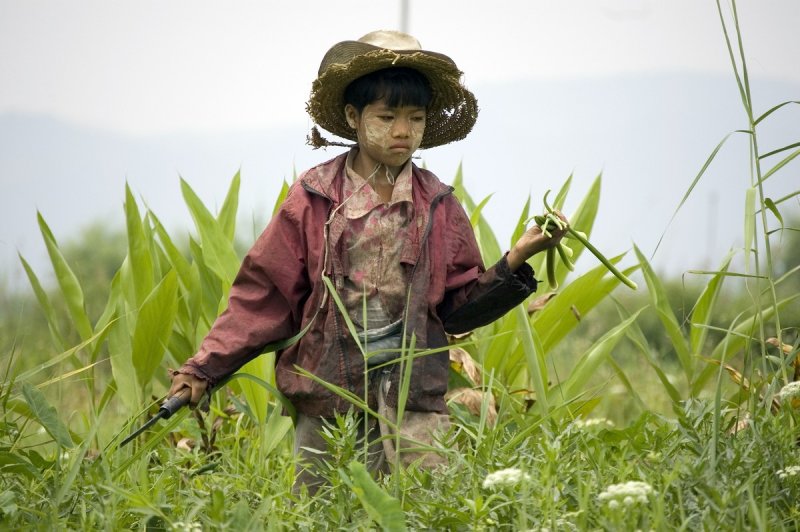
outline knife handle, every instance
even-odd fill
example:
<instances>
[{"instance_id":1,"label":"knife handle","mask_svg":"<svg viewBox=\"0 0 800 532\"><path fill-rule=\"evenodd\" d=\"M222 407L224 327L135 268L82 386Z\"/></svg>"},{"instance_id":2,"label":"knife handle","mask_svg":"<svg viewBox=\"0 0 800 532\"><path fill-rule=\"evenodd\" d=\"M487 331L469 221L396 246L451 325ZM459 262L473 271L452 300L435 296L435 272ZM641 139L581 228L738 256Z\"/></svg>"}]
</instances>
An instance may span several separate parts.
<instances>
[{"instance_id":1,"label":"knife handle","mask_svg":"<svg viewBox=\"0 0 800 532\"><path fill-rule=\"evenodd\" d=\"M189 403L191 396L191 388L186 387L181 389L178 393L166 399L159 409L160 417L167 419L180 409Z\"/></svg>"}]
</instances>

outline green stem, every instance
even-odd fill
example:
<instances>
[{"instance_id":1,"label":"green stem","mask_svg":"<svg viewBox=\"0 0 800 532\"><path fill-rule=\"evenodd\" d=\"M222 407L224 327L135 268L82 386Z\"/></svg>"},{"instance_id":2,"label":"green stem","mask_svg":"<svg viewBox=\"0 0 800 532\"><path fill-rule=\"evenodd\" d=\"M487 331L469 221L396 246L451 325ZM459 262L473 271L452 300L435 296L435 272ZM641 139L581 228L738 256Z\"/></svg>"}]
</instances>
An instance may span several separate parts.
<instances>
[{"instance_id":1,"label":"green stem","mask_svg":"<svg viewBox=\"0 0 800 532\"><path fill-rule=\"evenodd\" d=\"M566 227L571 237L577 240L598 259L607 269L626 285L635 290L638 288L637 284L631 280L621 272L596 248L591 244L582 232L577 231L570 227Z\"/></svg>"}]
</instances>

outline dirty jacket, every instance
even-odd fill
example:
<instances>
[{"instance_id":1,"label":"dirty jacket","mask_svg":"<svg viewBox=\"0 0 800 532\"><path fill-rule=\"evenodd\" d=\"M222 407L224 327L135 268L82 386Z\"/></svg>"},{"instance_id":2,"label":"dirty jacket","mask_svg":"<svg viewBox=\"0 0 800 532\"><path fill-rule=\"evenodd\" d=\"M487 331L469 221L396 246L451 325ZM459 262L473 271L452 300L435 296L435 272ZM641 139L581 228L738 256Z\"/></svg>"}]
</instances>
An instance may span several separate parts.
<instances>
[{"instance_id":1,"label":"dirty jacket","mask_svg":"<svg viewBox=\"0 0 800 532\"><path fill-rule=\"evenodd\" d=\"M297 367L364 398L364 357L349 332L343 317L322 281L325 274L336 289L341 288L347 259L342 236L346 221L343 210L339 208L347 154L343 154L304 172L291 187L282 206L245 257L229 293L228 307L217 319L197 352L179 371L207 379L211 386L261 353L264 345L291 337L311 323L307 332L298 342L276 354L276 382L281 392L305 415L332 417L333 413L347 411L352 405L320 384L298 372ZM405 316L406 346L413 336L417 350L441 348L448 344L446 333L463 333L496 320L537 289L531 266L524 264L512 274L504 257L486 271L468 217L450 188L429 171L412 166L414 219L398 237L403 241L401 260L408 274L408 303ZM447 349L415 359L412 366L411 386L406 409L444 413L449 369Z\"/></svg>"}]
</instances>

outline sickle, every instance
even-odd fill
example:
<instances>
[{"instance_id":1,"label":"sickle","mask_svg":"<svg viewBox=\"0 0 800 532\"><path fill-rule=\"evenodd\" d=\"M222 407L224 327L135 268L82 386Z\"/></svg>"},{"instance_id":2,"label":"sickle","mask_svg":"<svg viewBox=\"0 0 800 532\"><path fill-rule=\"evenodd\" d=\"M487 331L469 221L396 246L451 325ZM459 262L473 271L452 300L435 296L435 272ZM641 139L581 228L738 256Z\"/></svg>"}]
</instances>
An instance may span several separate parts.
<instances>
[{"instance_id":1,"label":"sickle","mask_svg":"<svg viewBox=\"0 0 800 532\"><path fill-rule=\"evenodd\" d=\"M188 403L191 397L191 388L183 388L177 394L167 398L161 406L156 414L141 427L123 440L120 444L120 448L133 440L142 433L161 419L168 419L177 411Z\"/></svg>"}]
</instances>

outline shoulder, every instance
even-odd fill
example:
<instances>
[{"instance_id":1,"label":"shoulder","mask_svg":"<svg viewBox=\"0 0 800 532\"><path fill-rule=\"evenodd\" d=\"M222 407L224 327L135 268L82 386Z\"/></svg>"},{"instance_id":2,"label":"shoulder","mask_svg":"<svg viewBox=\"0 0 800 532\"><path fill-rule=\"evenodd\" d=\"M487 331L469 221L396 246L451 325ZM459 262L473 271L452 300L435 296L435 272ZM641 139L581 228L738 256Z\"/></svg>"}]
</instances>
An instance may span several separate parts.
<instances>
[{"instance_id":1,"label":"shoulder","mask_svg":"<svg viewBox=\"0 0 800 532\"><path fill-rule=\"evenodd\" d=\"M431 170L420 168L415 163L412 167L412 174L414 178L415 185L422 197L431 200L435 197L443 194L447 195L444 197L452 196L453 187L446 185Z\"/></svg>"},{"instance_id":2,"label":"shoulder","mask_svg":"<svg viewBox=\"0 0 800 532\"><path fill-rule=\"evenodd\" d=\"M294 189L300 187L311 193L316 193L327 197L335 201L338 201L338 184L339 180L343 174L348 152L344 152L303 172L298 178L292 188Z\"/></svg>"}]
</instances>

